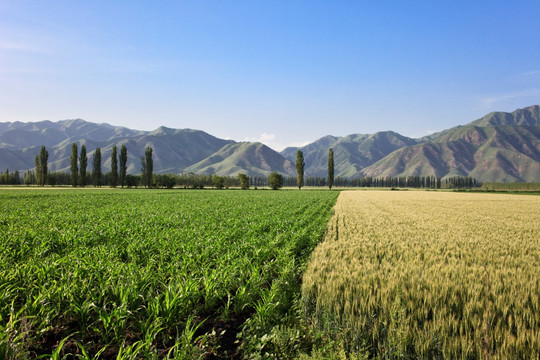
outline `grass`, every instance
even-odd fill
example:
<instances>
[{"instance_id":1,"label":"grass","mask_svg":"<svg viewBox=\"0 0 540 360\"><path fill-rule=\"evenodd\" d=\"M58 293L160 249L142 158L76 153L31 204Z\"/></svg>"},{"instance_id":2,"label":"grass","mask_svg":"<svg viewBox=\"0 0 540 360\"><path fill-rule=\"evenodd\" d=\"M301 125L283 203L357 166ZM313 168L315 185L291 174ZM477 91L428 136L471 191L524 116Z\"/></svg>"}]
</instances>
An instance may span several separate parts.
<instances>
[{"instance_id":1,"label":"grass","mask_svg":"<svg viewBox=\"0 0 540 360\"><path fill-rule=\"evenodd\" d=\"M295 317L302 272L310 252L320 240L338 193L326 191L203 191L95 190L66 189L41 191L20 189L0 191L0 358L64 357L69 354L83 359L180 358L239 358L264 354L276 346L276 340L268 341L280 329L287 333L286 322Z\"/></svg>"}]
</instances>

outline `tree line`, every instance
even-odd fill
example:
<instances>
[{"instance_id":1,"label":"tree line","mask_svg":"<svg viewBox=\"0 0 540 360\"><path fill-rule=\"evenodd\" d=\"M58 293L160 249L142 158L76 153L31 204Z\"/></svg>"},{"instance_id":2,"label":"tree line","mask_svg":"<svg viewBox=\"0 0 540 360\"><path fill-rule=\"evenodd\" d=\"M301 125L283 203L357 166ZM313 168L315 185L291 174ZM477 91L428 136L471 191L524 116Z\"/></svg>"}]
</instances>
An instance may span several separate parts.
<instances>
[{"instance_id":1,"label":"tree line","mask_svg":"<svg viewBox=\"0 0 540 360\"><path fill-rule=\"evenodd\" d=\"M4 174L0 174L0 185L35 184L39 186L52 185L70 185L74 187L83 187L90 185L97 187L106 186L128 188L140 186L148 188L171 188L175 187L192 188L203 188L208 187L219 188L239 187L243 189L262 187L269 187L275 190L284 186L301 188L305 186L316 187L360 187L427 188L435 189L446 188L473 188L481 185L474 178L458 176L443 179L433 176L364 177L356 178L334 177L334 163L332 147L328 153L328 177L305 177L305 162L302 151L298 149L295 164L297 175L285 177L277 172L273 172L267 177L249 176L243 173L236 176L224 176L192 174L153 174L153 151L152 147L146 147L144 156L141 157L141 174L127 174L127 147L122 145L118 156L117 145L113 146L111 154L111 171L106 173L102 171L102 157L100 148L95 149L92 160L92 171L88 171L88 159L86 145L81 145L80 153L77 144L73 143L71 148L70 167L70 172L48 172L48 152L44 145L35 158L35 170L30 170L24 173L22 180L19 171L10 174L8 169Z\"/></svg>"}]
</instances>

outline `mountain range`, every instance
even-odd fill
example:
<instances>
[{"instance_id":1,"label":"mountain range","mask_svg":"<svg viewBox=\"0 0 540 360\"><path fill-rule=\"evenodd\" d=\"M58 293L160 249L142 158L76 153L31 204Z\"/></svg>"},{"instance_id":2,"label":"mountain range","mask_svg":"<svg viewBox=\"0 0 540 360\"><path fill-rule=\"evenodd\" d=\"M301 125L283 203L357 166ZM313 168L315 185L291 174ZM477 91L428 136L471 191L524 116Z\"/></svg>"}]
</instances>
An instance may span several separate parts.
<instances>
[{"instance_id":1,"label":"mountain range","mask_svg":"<svg viewBox=\"0 0 540 360\"><path fill-rule=\"evenodd\" d=\"M101 148L104 171L110 170L110 156L113 146L127 145L128 151L128 173L140 173L140 160L147 145L153 148L154 169L155 173L190 173L228 175L245 174L264 177L274 170L290 177L296 175L295 162L297 150L301 150L305 156L305 176L325 177L327 173L328 149L332 148L334 153L335 175L343 177L383 176L434 175L442 178L450 176L471 176L482 182L490 181L507 182L523 181L540 182L540 105L536 105L510 112L493 112L477 120L417 139L410 138L391 131L378 132L374 134L353 134L342 137L326 136L300 148L290 147L278 152L261 143L243 142L221 139L199 130L160 127L153 131L142 131L105 124L97 124L82 120L44 121L31 123L15 122L0 123L0 170L23 171L34 168L34 158L43 144L49 152L49 170L54 171L69 171L72 142L86 146L90 163L95 148Z\"/></svg>"}]
</instances>

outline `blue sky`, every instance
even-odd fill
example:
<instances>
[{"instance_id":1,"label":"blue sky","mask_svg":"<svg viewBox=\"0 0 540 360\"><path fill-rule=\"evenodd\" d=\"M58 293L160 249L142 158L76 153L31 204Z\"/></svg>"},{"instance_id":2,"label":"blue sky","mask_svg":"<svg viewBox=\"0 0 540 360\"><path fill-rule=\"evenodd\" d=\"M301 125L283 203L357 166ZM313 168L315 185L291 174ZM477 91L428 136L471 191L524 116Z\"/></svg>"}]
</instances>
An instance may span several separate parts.
<instances>
[{"instance_id":1,"label":"blue sky","mask_svg":"<svg viewBox=\"0 0 540 360\"><path fill-rule=\"evenodd\" d=\"M76 118L151 131L160 126L200 129L219 137L263 142L276 149L313 141L323 136L393 130L407 136L416 137L474 120L492 111L505 111L540 103L540 5L538 1L141 1L22 1L3 0L0 4L0 122L54 120Z\"/></svg>"}]
</instances>

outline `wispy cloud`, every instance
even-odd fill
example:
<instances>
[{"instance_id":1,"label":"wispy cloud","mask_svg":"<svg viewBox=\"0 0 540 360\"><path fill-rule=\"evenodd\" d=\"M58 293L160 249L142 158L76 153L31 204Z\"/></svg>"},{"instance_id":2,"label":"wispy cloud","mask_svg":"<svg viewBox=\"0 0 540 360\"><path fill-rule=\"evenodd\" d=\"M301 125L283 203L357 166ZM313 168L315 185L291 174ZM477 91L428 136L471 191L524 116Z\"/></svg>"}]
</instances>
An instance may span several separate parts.
<instances>
[{"instance_id":1,"label":"wispy cloud","mask_svg":"<svg viewBox=\"0 0 540 360\"><path fill-rule=\"evenodd\" d=\"M272 133L264 132L258 136L252 137L245 137L243 141L255 142L259 142L264 144L274 149L276 145L275 140L276 136Z\"/></svg>"},{"instance_id":2,"label":"wispy cloud","mask_svg":"<svg viewBox=\"0 0 540 360\"><path fill-rule=\"evenodd\" d=\"M311 143L310 141L305 141L303 142L295 142L288 145L286 146L289 147L302 147L307 145Z\"/></svg>"},{"instance_id":3,"label":"wispy cloud","mask_svg":"<svg viewBox=\"0 0 540 360\"><path fill-rule=\"evenodd\" d=\"M536 97L540 97L540 88L533 88L519 91L515 91L496 95L483 97L480 101L482 107L487 108L491 108L499 104L510 100L514 100L522 98Z\"/></svg>"},{"instance_id":4,"label":"wispy cloud","mask_svg":"<svg viewBox=\"0 0 540 360\"><path fill-rule=\"evenodd\" d=\"M535 71L531 71L523 73L522 76L528 77L535 76L540 76L540 70L533 70Z\"/></svg>"}]
</instances>

